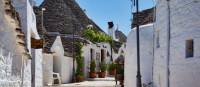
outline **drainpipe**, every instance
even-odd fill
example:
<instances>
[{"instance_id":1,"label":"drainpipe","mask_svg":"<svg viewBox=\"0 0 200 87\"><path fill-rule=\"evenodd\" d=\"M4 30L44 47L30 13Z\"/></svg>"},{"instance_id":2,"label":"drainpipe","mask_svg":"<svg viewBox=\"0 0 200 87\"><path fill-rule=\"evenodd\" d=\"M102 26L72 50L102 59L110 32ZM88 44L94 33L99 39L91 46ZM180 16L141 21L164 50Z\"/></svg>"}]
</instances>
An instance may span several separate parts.
<instances>
[{"instance_id":1,"label":"drainpipe","mask_svg":"<svg viewBox=\"0 0 200 87\"><path fill-rule=\"evenodd\" d=\"M170 12L171 14L170 7L170 0L167 0L167 13L168 11L167 15L168 13L167 18L168 19L167 22L168 22L167 27L167 87L170 87L170 38L171 34L170 36L171 30L171 23Z\"/></svg>"}]
</instances>

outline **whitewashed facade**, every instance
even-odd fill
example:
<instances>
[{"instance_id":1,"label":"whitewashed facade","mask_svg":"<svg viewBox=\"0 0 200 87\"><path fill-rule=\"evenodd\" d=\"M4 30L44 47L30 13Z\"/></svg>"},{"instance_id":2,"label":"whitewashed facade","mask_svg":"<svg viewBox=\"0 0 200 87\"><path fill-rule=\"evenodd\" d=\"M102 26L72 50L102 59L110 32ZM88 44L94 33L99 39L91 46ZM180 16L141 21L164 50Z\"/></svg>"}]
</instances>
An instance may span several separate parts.
<instances>
[{"instance_id":1,"label":"whitewashed facade","mask_svg":"<svg viewBox=\"0 0 200 87\"><path fill-rule=\"evenodd\" d=\"M140 62L141 66L142 84L143 84L147 85L151 83L152 83L152 77L153 59L153 24L146 24L148 25L144 25L140 26L140 50L141 57L140 55L141 64ZM137 51L136 46L137 48L136 39L136 31L134 28L129 34L127 40L125 52L125 83L125 87L136 87L136 83L137 67Z\"/></svg>"},{"instance_id":2,"label":"whitewashed facade","mask_svg":"<svg viewBox=\"0 0 200 87\"><path fill-rule=\"evenodd\" d=\"M30 67L32 68L28 70L32 70L31 71L27 71L32 76L30 79L26 79L31 82L30 83L27 87L28 87L32 85L32 87L43 87L43 83L42 62L43 58L42 53L42 49L37 49L31 48L31 38L38 39L40 39L36 26L36 19L35 14L32 7L30 3L30 0L13 0L13 4L19 14L21 22L22 30L23 31L25 35L26 45L28 49L29 54L31 54L32 59L30 63L31 63Z\"/></svg>"},{"instance_id":3,"label":"whitewashed facade","mask_svg":"<svg viewBox=\"0 0 200 87\"><path fill-rule=\"evenodd\" d=\"M47 85L52 85L53 83L53 73L59 73L59 74L61 78L61 80L60 78L62 84L64 84L72 82L73 71L72 67L73 69L73 59L72 57L68 57L64 56L64 49L62 44L61 37L59 36L57 36L51 48L51 52L53 53L44 53L43 56L44 58L43 65L44 63L43 67L44 83L45 87Z\"/></svg>"},{"instance_id":4,"label":"whitewashed facade","mask_svg":"<svg viewBox=\"0 0 200 87\"><path fill-rule=\"evenodd\" d=\"M153 25L154 29L152 28L146 29L144 32L143 30L142 24L140 32L141 36L140 46L141 48L141 65L142 83L146 83L147 78L143 79L147 76L152 78L147 81L153 82L153 87L200 87L199 79L200 81L200 64L199 59L200 45L198 44L200 40L200 20L199 16L200 12L199 7L200 9L200 1L198 0L156 0L156 20L155 25ZM136 43L134 31L132 30L128 37L126 50L125 69L125 87L132 87L136 86L136 63L137 65L136 58L136 50L131 49L130 47L136 48ZM143 60L143 56L147 56L144 58L152 58L152 61L148 60ZM150 71L152 72L142 73L146 70ZM145 52L148 53L148 50L150 55L145 55ZM154 66L151 68L147 66L153 65ZM144 68L143 62L145 66L149 68ZM146 41L144 45L143 41ZM150 43L153 44L154 45L150 45ZM147 34L142 34L145 33Z\"/></svg>"},{"instance_id":5,"label":"whitewashed facade","mask_svg":"<svg viewBox=\"0 0 200 87\"><path fill-rule=\"evenodd\" d=\"M36 25L32 8L29 3L29 1L21 0L1 0L0 3L1 8L0 11L1 12L0 17L0 24L1 28L0 35L1 36L0 41L1 56L0 60L1 60L0 66L2 67L0 71L0 77L2 77L0 82L0 86L3 87L31 87L32 83L31 84L32 79L31 66L31 60L30 58L34 56L33 60L36 57L42 59L41 55L37 55L42 53L39 51L31 50L31 40L30 42L31 37L39 40L39 36L37 32ZM23 22L20 23L17 19L16 21L18 15L15 13L14 15L12 14L9 15L9 13L6 14L5 10L11 10L12 12L16 11L19 15L19 20ZM35 51L34 55L30 56L32 51ZM25 40L19 37L23 37L24 34L25 36ZM40 86L36 86L39 87L43 87L41 83ZM39 84L42 80L40 79L38 83ZM3 67L7 69L8 70L4 70ZM22 27L22 34L21 31L21 25ZM12 6L15 8L10 8ZM33 18L32 20L27 20L30 19ZM41 75L40 72L39 75ZM31 12L26 12L29 11ZM41 65L40 63L39 66Z\"/></svg>"},{"instance_id":6,"label":"whitewashed facade","mask_svg":"<svg viewBox=\"0 0 200 87\"><path fill-rule=\"evenodd\" d=\"M168 2L165 0L157 0L156 18L155 33L161 33L155 38L160 38L157 43L155 40L155 45L161 45L158 47L155 46L154 73L153 75L154 79L154 87L167 87L168 84L169 86L170 87L199 87L200 85L199 81L200 79L200 65L199 58L200 47L199 43L200 39L200 25L199 27L200 21L200 9L199 11L200 5L200 1L198 0L171 0ZM191 50L192 49L194 50L189 52L192 52L192 55L187 56L188 52L188 51L187 50ZM187 45L188 41L192 41L193 42L189 45L190 49L186 48L188 47ZM167 74L167 68L169 68L169 74ZM168 60L169 64L166 64ZM169 25L170 27L170 32L169 29ZM166 37L170 37L169 39ZM169 55L168 53L167 51L169 51Z\"/></svg>"},{"instance_id":7,"label":"whitewashed facade","mask_svg":"<svg viewBox=\"0 0 200 87\"><path fill-rule=\"evenodd\" d=\"M90 70L89 69L91 60L94 59L96 62L96 70L99 71L99 62L100 64L101 60L105 60L106 63L110 63L111 61L111 49L109 44L107 43L99 43L95 44L91 43L86 45L82 48L83 54L82 54L84 58L84 74L85 78L88 78L89 76L88 74ZM115 57L113 54L113 58L115 58ZM112 53L114 54L114 52Z\"/></svg>"}]
</instances>

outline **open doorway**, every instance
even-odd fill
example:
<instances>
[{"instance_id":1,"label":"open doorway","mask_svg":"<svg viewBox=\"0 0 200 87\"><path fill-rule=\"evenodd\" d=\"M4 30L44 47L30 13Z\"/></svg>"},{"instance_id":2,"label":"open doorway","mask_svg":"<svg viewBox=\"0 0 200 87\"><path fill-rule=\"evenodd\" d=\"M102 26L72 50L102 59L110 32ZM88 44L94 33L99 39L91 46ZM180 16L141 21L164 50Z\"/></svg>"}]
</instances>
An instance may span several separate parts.
<instances>
[{"instance_id":1,"label":"open doorway","mask_svg":"<svg viewBox=\"0 0 200 87\"><path fill-rule=\"evenodd\" d=\"M101 49L101 62L105 62L105 50L103 49Z\"/></svg>"}]
</instances>

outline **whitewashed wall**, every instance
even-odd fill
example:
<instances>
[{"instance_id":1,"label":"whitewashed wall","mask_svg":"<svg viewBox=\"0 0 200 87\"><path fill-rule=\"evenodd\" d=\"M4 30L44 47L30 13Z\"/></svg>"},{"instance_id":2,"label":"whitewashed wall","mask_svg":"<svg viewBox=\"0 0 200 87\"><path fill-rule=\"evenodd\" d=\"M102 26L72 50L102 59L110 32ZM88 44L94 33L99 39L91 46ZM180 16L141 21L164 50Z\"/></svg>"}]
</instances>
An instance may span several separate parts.
<instances>
[{"instance_id":1,"label":"whitewashed wall","mask_svg":"<svg viewBox=\"0 0 200 87\"><path fill-rule=\"evenodd\" d=\"M23 77L22 81L23 83L23 87L31 87L32 82L31 84L32 79L31 74L31 60L29 59L27 60L23 60L23 67L22 68L23 72L22 77L23 75L22 79Z\"/></svg>"},{"instance_id":2,"label":"whitewashed wall","mask_svg":"<svg viewBox=\"0 0 200 87\"><path fill-rule=\"evenodd\" d=\"M17 55L13 54L10 52L4 49L0 48L0 69L1 67L0 74L0 86L3 87L31 87L31 60L21 55ZM14 59L19 59L17 60L21 62L17 62L19 64L16 64L16 62Z\"/></svg>"},{"instance_id":3,"label":"whitewashed wall","mask_svg":"<svg viewBox=\"0 0 200 87\"><path fill-rule=\"evenodd\" d=\"M61 64L61 79L63 84L64 82L64 84L72 82L73 70L73 58L71 57L67 57L63 56Z\"/></svg>"},{"instance_id":4,"label":"whitewashed wall","mask_svg":"<svg viewBox=\"0 0 200 87\"><path fill-rule=\"evenodd\" d=\"M105 59L106 63L110 63L111 61L111 57L109 56L107 56L107 52L111 55L110 45L107 43L98 43L99 47L97 47L97 44L89 43L91 44L88 44L82 48L83 54L82 54L84 58L84 65L85 63L84 68L84 74L85 78L88 78L89 77L88 72L91 70L89 70L91 58L90 48L91 49L95 50L94 51L93 57L96 61L97 67L96 68L97 72L99 70L98 66L99 62L97 62L98 58L97 60L97 54L95 53L100 53L100 58L101 58L101 49L104 49L105 51ZM116 59L117 57L113 51L113 59ZM102 47L104 46L107 48ZM100 62L101 59L99 59Z\"/></svg>"},{"instance_id":5,"label":"whitewashed wall","mask_svg":"<svg viewBox=\"0 0 200 87\"><path fill-rule=\"evenodd\" d=\"M200 57L199 53L200 51L200 47L199 43L200 39L200 16L199 18L200 12L200 1L198 0L170 0L170 8L171 12L170 16L171 20L171 30L170 57L170 66L169 64L170 72L170 78L169 76L170 82L170 87L199 87L200 85L199 81L200 79L200 61L199 63ZM155 51L154 73L154 87L166 87L166 53L167 47L166 49L166 44L167 36L166 38L167 24L167 4L165 0L157 0L157 9L156 17L157 15L156 22L156 30L160 30L160 48L156 48ZM186 42L186 40L190 40L188 39L193 39L194 41L194 57L190 58L186 58L185 48Z\"/></svg>"},{"instance_id":6,"label":"whitewashed wall","mask_svg":"<svg viewBox=\"0 0 200 87\"><path fill-rule=\"evenodd\" d=\"M3 87L20 87L22 83L22 80L20 75L12 74L12 68L13 54L12 54L6 50L1 48L0 46L0 86Z\"/></svg>"},{"instance_id":7,"label":"whitewashed wall","mask_svg":"<svg viewBox=\"0 0 200 87\"><path fill-rule=\"evenodd\" d=\"M55 40L53 45L52 46L51 50L54 54L53 55L53 70L55 73L59 73L61 77L61 82L64 83L68 83L72 81L72 76L73 68L72 70L73 66L73 58L69 57L65 57L64 54L64 50L61 40L60 36L57 36L56 40Z\"/></svg>"},{"instance_id":8,"label":"whitewashed wall","mask_svg":"<svg viewBox=\"0 0 200 87\"><path fill-rule=\"evenodd\" d=\"M13 4L15 8L19 14L22 28L22 30L25 34L26 38L27 49L28 48L30 55L31 53L31 37L36 39L40 39L39 35L36 28L36 19L32 6L30 4L29 0L12 0Z\"/></svg>"},{"instance_id":9,"label":"whitewashed wall","mask_svg":"<svg viewBox=\"0 0 200 87\"><path fill-rule=\"evenodd\" d=\"M41 87L43 86L42 77L42 52L40 48L40 50L32 49L31 48L31 38L40 39L39 35L36 28L36 19L32 6L30 4L29 0L12 0L14 6L19 14L19 16L21 21L22 31L24 32L26 39L26 45L28 49L29 54L33 54L32 55L34 61L31 61L34 63L32 63L34 71L33 76L33 81L34 81L32 85L35 87Z\"/></svg>"},{"instance_id":10,"label":"whitewashed wall","mask_svg":"<svg viewBox=\"0 0 200 87\"><path fill-rule=\"evenodd\" d=\"M43 67L42 69L43 65L42 67L43 62L42 64L43 60L42 49L32 49L32 75L34 79L33 80L34 86L37 87L43 87Z\"/></svg>"},{"instance_id":11,"label":"whitewashed wall","mask_svg":"<svg viewBox=\"0 0 200 87\"><path fill-rule=\"evenodd\" d=\"M1 78L1 81L3 81L3 83L0 82L2 87L3 84L3 87L30 87L31 85L31 61L28 57L23 54L26 53L23 46L19 46L17 42L18 39L16 38L17 32L16 34L15 28L18 28L16 20L13 20L12 18L5 14L4 10L5 10L3 2L3 0L1 0L0 3L0 13L1 11L0 18L0 27L1 25L0 34L0 48L4 48L2 49L6 50L6 54L10 53L13 55L10 57L3 55L4 58L0 58L4 61L3 63L1 59L1 63L0 66L2 66L7 69L5 73L2 67L0 71L1 72L0 76L4 78ZM21 82L19 84L19 80L20 78ZM6 78L3 77L7 76L6 77ZM5 62L6 61L8 62Z\"/></svg>"},{"instance_id":12,"label":"whitewashed wall","mask_svg":"<svg viewBox=\"0 0 200 87\"><path fill-rule=\"evenodd\" d=\"M153 26L152 24L148 24L140 27L140 57L141 63L140 61L141 67L142 83L144 84L148 84L152 82L152 76L153 58ZM137 67L137 50L136 37L136 33L135 29L131 31L128 36L127 41L125 52L125 87L136 87L136 83Z\"/></svg>"},{"instance_id":13,"label":"whitewashed wall","mask_svg":"<svg viewBox=\"0 0 200 87\"><path fill-rule=\"evenodd\" d=\"M52 82L53 76L53 55L52 54L48 54L44 53L43 56L43 83L45 86L49 84L52 84L53 80Z\"/></svg>"}]
</instances>

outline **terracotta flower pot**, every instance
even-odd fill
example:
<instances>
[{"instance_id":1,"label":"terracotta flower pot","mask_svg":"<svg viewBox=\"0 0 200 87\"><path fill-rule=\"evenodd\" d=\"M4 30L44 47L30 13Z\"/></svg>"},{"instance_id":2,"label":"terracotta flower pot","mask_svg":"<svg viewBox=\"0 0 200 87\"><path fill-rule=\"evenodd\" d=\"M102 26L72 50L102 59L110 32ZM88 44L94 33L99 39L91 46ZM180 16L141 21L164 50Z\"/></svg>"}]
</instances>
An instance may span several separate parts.
<instances>
[{"instance_id":1,"label":"terracotta flower pot","mask_svg":"<svg viewBox=\"0 0 200 87\"><path fill-rule=\"evenodd\" d=\"M89 72L89 77L92 78L96 78L96 72Z\"/></svg>"},{"instance_id":2,"label":"terracotta flower pot","mask_svg":"<svg viewBox=\"0 0 200 87\"><path fill-rule=\"evenodd\" d=\"M76 82L80 82L84 81L84 77L82 76L77 76L76 78Z\"/></svg>"},{"instance_id":3,"label":"terracotta flower pot","mask_svg":"<svg viewBox=\"0 0 200 87\"><path fill-rule=\"evenodd\" d=\"M116 74L116 69L115 69L111 71L110 70L109 75L115 76Z\"/></svg>"},{"instance_id":4,"label":"terracotta flower pot","mask_svg":"<svg viewBox=\"0 0 200 87\"><path fill-rule=\"evenodd\" d=\"M105 78L106 74L105 70L104 72L99 72L99 78Z\"/></svg>"},{"instance_id":5,"label":"terracotta flower pot","mask_svg":"<svg viewBox=\"0 0 200 87\"><path fill-rule=\"evenodd\" d=\"M124 76L120 74L117 74L117 80L122 81L124 80Z\"/></svg>"}]
</instances>

